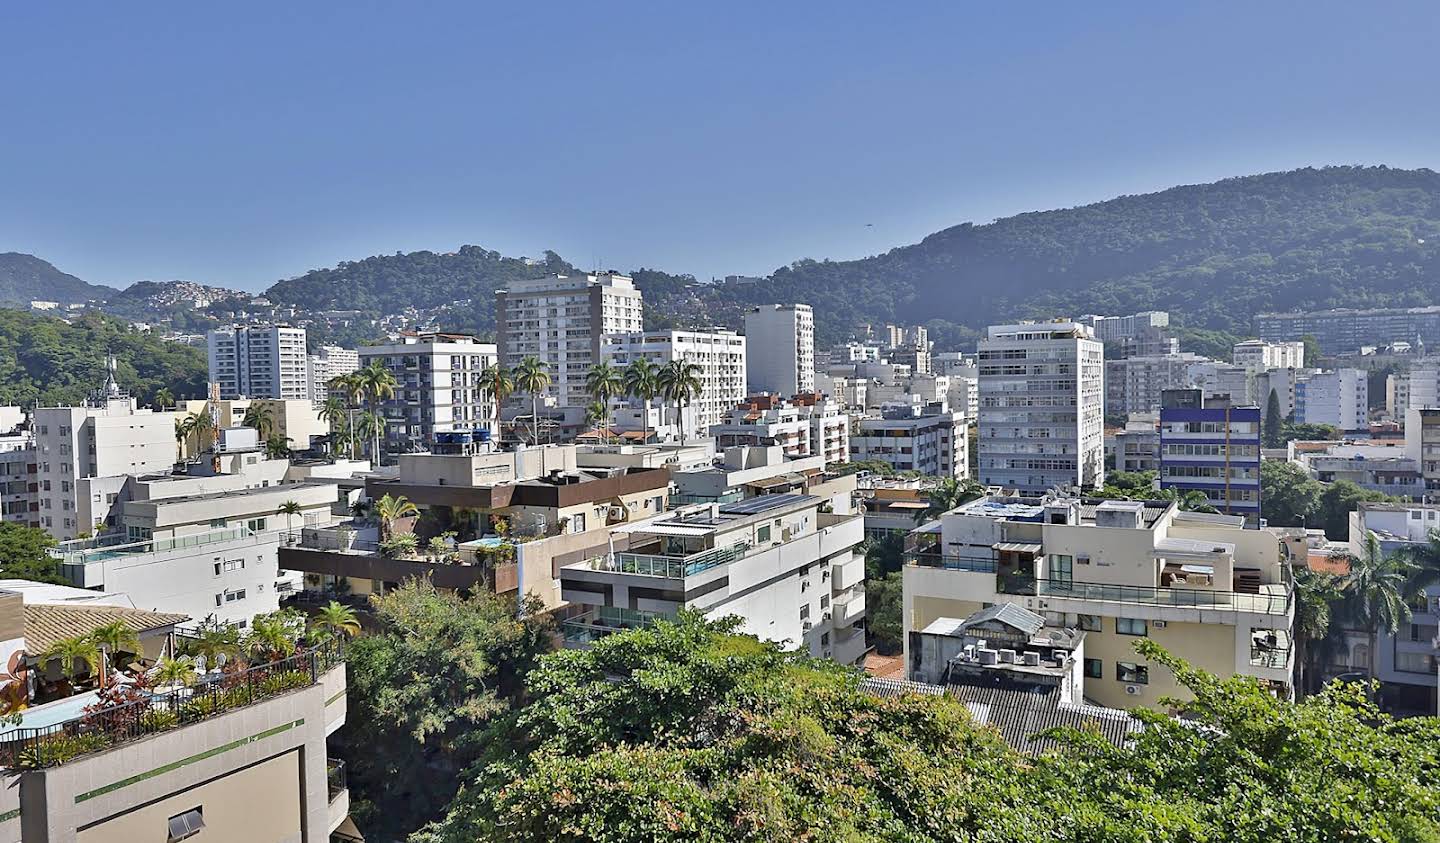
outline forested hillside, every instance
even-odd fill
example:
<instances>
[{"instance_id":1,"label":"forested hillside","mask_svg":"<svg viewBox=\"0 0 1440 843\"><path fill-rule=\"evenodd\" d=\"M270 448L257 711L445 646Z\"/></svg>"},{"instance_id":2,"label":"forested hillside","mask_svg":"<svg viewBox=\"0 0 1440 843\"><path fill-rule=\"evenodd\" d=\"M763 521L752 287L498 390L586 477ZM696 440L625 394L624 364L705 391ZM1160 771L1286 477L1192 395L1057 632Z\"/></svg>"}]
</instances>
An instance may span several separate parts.
<instances>
[{"instance_id":1,"label":"forested hillside","mask_svg":"<svg viewBox=\"0 0 1440 843\"><path fill-rule=\"evenodd\" d=\"M1410 306L1440 303L1440 176L1431 171L1365 167L1332 167L1244 177L1120 198L1078 208L1022 214L983 225L961 224L874 257L849 261L799 260L762 280L702 285L692 277L649 269L635 270L651 325L738 324L746 305L779 301L804 301L815 305L821 343L845 337L856 325L893 320L927 323L951 344L972 339L985 324L1014 318L1167 309L1186 327L1247 334L1253 313L1270 310L1356 306ZM466 300L467 304L453 310L458 328L493 330L492 291L512 280L574 269L554 252L537 264L468 245L451 255L422 252L373 257L276 283L268 293L274 301L304 306L394 312L407 306L428 307Z\"/></svg>"},{"instance_id":2,"label":"forested hillside","mask_svg":"<svg viewBox=\"0 0 1440 843\"><path fill-rule=\"evenodd\" d=\"M117 292L112 288L90 284L72 275L62 272L48 262L29 254L9 252L0 254L0 305L28 307L30 302L36 300L66 303L82 303L94 299L102 299Z\"/></svg>"},{"instance_id":3,"label":"forested hillside","mask_svg":"<svg viewBox=\"0 0 1440 843\"><path fill-rule=\"evenodd\" d=\"M105 383L105 358L108 353L117 356L119 385L148 403L159 388L167 388L177 397L204 397L207 364L204 351L177 343L167 343L129 327L121 320L89 312L72 325L56 318L0 308L0 405L77 404Z\"/></svg>"}]
</instances>

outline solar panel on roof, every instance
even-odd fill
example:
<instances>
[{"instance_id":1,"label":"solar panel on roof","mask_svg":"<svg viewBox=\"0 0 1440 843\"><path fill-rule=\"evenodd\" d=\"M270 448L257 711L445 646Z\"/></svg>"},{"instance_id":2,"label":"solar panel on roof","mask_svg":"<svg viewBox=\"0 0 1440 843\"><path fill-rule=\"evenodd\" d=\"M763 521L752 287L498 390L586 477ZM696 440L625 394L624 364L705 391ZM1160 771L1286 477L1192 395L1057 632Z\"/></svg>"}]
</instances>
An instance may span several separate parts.
<instances>
[{"instance_id":1,"label":"solar panel on roof","mask_svg":"<svg viewBox=\"0 0 1440 843\"><path fill-rule=\"evenodd\" d=\"M780 494L776 495L763 495L737 502L721 505L719 511L724 514L745 515L752 515L790 505L814 497L809 495L799 494Z\"/></svg>"}]
</instances>

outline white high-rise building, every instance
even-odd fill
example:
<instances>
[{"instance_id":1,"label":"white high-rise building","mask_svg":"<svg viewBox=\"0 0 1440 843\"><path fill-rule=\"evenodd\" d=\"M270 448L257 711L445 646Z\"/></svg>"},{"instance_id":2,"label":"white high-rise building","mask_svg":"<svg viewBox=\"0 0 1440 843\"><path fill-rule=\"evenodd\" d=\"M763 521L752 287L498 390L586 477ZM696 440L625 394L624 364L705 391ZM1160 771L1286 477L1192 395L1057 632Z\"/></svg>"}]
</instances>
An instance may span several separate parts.
<instances>
[{"instance_id":1,"label":"white high-rise building","mask_svg":"<svg viewBox=\"0 0 1440 843\"><path fill-rule=\"evenodd\" d=\"M327 384L333 379L357 371L360 367L359 354L357 350L328 345L319 347L318 354L309 356L311 394L309 399L317 401L324 401L329 395Z\"/></svg>"},{"instance_id":2,"label":"white high-rise building","mask_svg":"<svg viewBox=\"0 0 1440 843\"><path fill-rule=\"evenodd\" d=\"M886 463L897 471L916 471L929 476L960 479L968 476L968 424L963 414L951 411L942 400L925 406L903 403L885 405L878 417L870 416L857 419L849 439L850 457L852 462L876 460Z\"/></svg>"},{"instance_id":3,"label":"white high-rise building","mask_svg":"<svg viewBox=\"0 0 1440 843\"><path fill-rule=\"evenodd\" d=\"M1342 431L1360 431L1368 428L1368 380L1366 371L1350 368L1315 373L1295 384L1295 417L1299 423L1332 425Z\"/></svg>"},{"instance_id":4,"label":"white high-rise building","mask_svg":"<svg viewBox=\"0 0 1440 843\"><path fill-rule=\"evenodd\" d=\"M585 382L591 367L601 359L603 338L608 335L633 333L643 331L643 298L630 277L610 272L519 281L496 293L497 346L501 364L513 370L527 357L535 357L547 364L552 383L544 392L560 406L583 407L591 402Z\"/></svg>"},{"instance_id":5,"label":"white high-rise building","mask_svg":"<svg viewBox=\"0 0 1440 843\"><path fill-rule=\"evenodd\" d=\"M115 395L97 406L34 409L35 457L39 525L63 542L92 531L98 522L109 522L120 491L128 476L172 470L176 460L175 413L138 408L133 398Z\"/></svg>"},{"instance_id":6,"label":"white high-rise building","mask_svg":"<svg viewBox=\"0 0 1440 843\"><path fill-rule=\"evenodd\" d=\"M685 431L687 436L707 437L710 426L721 423L731 409L746 397L746 338L728 330L712 329L707 331L674 330L608 335L602 347L602 359L619 368L624 368L637 359L646 359L660 368L678 359L699 366L702 389L686 409ZM651 400L652 411L664 416L661 401ZM643 402L631 401L632 405L643 413Z\"/></svg>"},{"instance_id":7,"label":"white high-rise building","mask_svg":"<svg viewBox=\"0 0 1440 843\"><path fill-rule=\"evenodd\" d=\"M360 348L358 352L362 367L377 361L389 370L397 383L392 396L381 402L381 412L386 422L386 440L392 448L433 445L435 432L491 430L495 412L495 403L482 389L481 378L484 371L497 363L496 345L480 342L471 335L434 333L402 334L398 342Z\"/></svg>"},{"instance_id":8,"label":"white high-rise building","mask_svg":"<svg viewBox=\"0 0 1440 843\"><path fill-rule=\"evenodd\" d=\"M987 337L979 341L979 482L1038 494L1056 486L1096 487L1104 483L1104 348L1089 326L1073 321L990 326Z\"/></svg>"},{"instance_id":9,"label":"white high-rise building","mask_svg":"<svg viewBox=\"0 0 1440 843\"><path fill-rule=\"evenodd\" d=\"M1440 407L1440 358L1426 358L1412 363L1408 371L1390 375L1387 379L1387 410L1392 418L1403 423L1410 408Z\"/></svg>"},{"instance_id":10,"label":"white high-rise building","mask_svg":"<svg viewBox=\"0 0 1440 843\"><path fill-rule=\"evenodd\" d=\"M210 381L219 385L221 399L249 398L310 399L310 369L305 329L281 325L270 326L242 326L212 330L207 335Z\"/></svg>"},{"instance_id":11,"label":"white high-rise building","mask_svg":"<svg viewBox=\"0 0 1440 843\"><path fill-rule=\"evenodd\" d=\"M1304 364L1304 342L1269 342L1261 340L1248 340L1234 345L1232 349L1232 356L1234 364L1245 368L1252 373L1256 373L1279 368L1302 368Z\"/></svg>"},{"instance_id":12,"label":"white high-rise building","mask_svg":"<svg viewBox=\"0 0 1440 843\"><path fill-rule=\"evenodd\" d=\"M752 394L765 392L786 397L813 391L815 386L814 317L812 308L806 304L775 304L752 308L745 314L745 332L748 346L747 369L748 390Z\"/></svg>"}]
</instances>

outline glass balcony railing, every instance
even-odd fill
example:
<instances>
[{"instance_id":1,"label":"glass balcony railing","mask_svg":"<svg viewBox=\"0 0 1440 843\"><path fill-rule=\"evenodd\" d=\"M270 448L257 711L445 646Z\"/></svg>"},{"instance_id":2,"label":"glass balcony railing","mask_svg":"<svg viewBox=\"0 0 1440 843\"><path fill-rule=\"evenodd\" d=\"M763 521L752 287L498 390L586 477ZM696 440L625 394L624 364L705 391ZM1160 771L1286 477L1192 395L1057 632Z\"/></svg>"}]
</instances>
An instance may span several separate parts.
<instances>
[{"instance_id":1,"label":"glass balcony railing","mask_svg":"<svg viewBox=\"0 0 1440 843\"><path fill-rule=\"evenodd\" d=\"M1002 577L997 581L1000 593L1100 601L1233 610L1273 615L1284 615L1289 613L1291 595L1288 588L1279 594L1237 592L1214 589L1167 588L1093 583L1013 577Z\"/></svg>"},{"instance_id":2,"label":"glass balcony railing","mask_svg":"<svg viewBox=\"0 0 1440 843\"><path fill-rule=\"evenodd\" d=\"M236 527L215 530L203 533L168 538L134 541L125 536L106 536L93 539L65 542L50 552L64 564L87 564L121 556L194 548L249 538L256 538L258 534L244 527Z\"/></svg>"},{"instance_id":3,"label":"glass balcony railing","mask_svg":"<svg viewBox=\"0 0 1440 843\"><path fill-rule=\"evenodd\" d=\"M677 579L682 579L741 558L747 554L751 547L750 542L741 542L725 548L710 549L686 556L677 556L623 552L602 555L589 560L589 565L592 569Z\"/></svg>"},{"instance_id":4,"label":"glass balcony railing","mask_svg":"<svg viewBox=\"0 0 1440 843\"><path fill-rule=\"evenodd\" d=\"M646 627L658 620L674 618L674 614L617 607L599 607L564 620L561 624L561 632L566 645L572 647L584 647L601 638L617 632Z\"/></svg>"},{"instance_id":5,"label":"glass balcony railing","mask_svg":"<svg viewBox=\"0 0 1440 843\"><path fill-rule=\"evenodd\" d=\"M983 573L996 573L998 569L994 558L911 552L904 554L905 564L914 566Z\"/></svg>"}]
</instances>

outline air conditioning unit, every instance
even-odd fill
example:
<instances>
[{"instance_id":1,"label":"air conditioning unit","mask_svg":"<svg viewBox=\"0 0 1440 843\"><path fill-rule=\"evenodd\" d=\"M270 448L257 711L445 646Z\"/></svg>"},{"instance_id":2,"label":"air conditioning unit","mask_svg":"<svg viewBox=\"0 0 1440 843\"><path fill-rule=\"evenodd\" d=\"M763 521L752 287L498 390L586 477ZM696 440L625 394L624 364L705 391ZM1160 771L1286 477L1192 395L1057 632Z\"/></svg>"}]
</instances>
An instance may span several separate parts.
<instances>
[{"instance_id":1,"label":"air conditioning unit","mask_svg":"<svg viewBox=\"0 0 1440 843\"><path fill-rule=\"evenodd\" d=\"M807 580L802 580L800 590L803 594L807 589L808 591L809 583Z\"/></svg>"},{"instance_id":2,"label":"air conditioning unit","mask_svg":"<svg viewBox=\"0 0 1440 843\"><path fill-rule=\"evenodd\" d=\"M1125 685L1125 694L1132 696L1139 696L1142 692L1142 686L1136 685Z\"/></svg>"},{"instance_id":3,"label":"air conditioning unit","mask_svg":"<svg viewBox=\"0 0 1440 843\"><path fill-rule=\"evenodd\" d=\"M823 621L828 621L832 620L832 613L827 611L823 615Z\"/></svg>"},{"instance_id":4,"label":"air conditioning unit","mask_svg":"<svg viewBox=\"0 0 1440 843\"><path fill-rule=\"evenodd\" d=\"M611 520L622 521L627 519L628 515L626 507L620 506L609 506L608 517Z\"/></svg>"},{"instance_id":5,"label":"air conditioning unit","mask_svg":"<svg viewBox=\"0 0 1440 843\"><path fill-rule=\"evenodd\" d=\"M802 624L802 632L808 632L812 630L813 624L809 621L804 621Z\"/></svg>"},{"instance_id":6,"label":"air conditioning unit","mask_svg":"<svg viewBox=\"0 0 1440 843\"><path fill-rule=\"evenodd\" d=\"M1152 623L1153 627L1159 629L1164 629L1166 626L1166 621L1162 620L1153 620Z\"/></svg>"}]
</instances>

